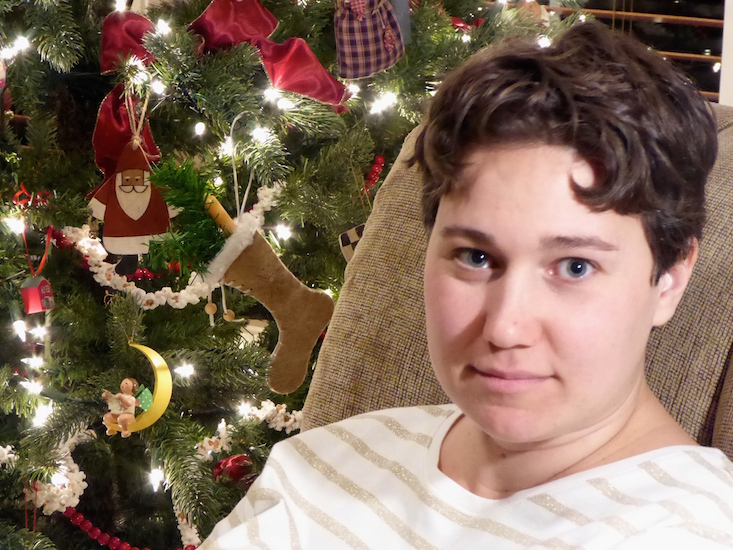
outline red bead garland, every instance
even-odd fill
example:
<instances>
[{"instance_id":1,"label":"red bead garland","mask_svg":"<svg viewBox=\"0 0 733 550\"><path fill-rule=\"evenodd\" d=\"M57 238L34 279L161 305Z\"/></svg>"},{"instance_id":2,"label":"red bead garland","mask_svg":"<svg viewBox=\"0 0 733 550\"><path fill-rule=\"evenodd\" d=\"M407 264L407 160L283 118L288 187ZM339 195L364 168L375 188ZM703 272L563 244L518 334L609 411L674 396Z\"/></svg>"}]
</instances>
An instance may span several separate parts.
<instances>
[{"instance_id":1,"label":"red bead garland","mask_svg":"<svg viewBox=\"0 0 733 550\"><path fill-rule=\"evenodd\" d=\"M382 155L377 155L372 166L369 174L366 179L363 190L364 194L369 194L378 181L386 161L385 157Z\"/></svg>"},{"instance_id":2,"label":"red bead garland","mask_svg":"<svg viewBox=\"0 0 733 550\"><path fill-rule=\"evenodd\" d=\"M90 521L84 518L83 514L77 512L74 507L67 507L63 514L66 517L70 519L72 524L79 527L82 531L87 533L90 538L97 541L100 546L109 548L111 550L140 550L138 547L132 547L128 542L122 541L117 537L103 532ZM179 548L176 550L196 550L196 545L187 545L184 549ZM141 550L150 550L146 547Z\"/></svg>"}]
</instances>

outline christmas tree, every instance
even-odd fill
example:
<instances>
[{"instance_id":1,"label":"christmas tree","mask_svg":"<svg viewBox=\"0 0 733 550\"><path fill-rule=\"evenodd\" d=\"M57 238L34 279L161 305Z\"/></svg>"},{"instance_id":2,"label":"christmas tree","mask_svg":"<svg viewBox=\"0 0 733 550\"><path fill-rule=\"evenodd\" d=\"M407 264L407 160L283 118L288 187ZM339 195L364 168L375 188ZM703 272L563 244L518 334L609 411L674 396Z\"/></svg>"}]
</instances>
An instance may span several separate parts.
<instances>
[{"instance_id":1,"label":"christmas tree","mask_svg":"<svg viewBox=\"0 0 733 550\"><path fill-rule=\"evenodd\" d=\"M272 445L298 429L311 363L343 279L344 267L370 209L383 170L387 170L445 72L491 42L520 36L546 43L583 16L557 16L533 1L487 3L476 0L425 0L397 3L272 0L198 0L153 6L144 15L108 2L0 0L0 198L3 222L0 243L0 548L194 548L240 499L261 468Z\"/></svg>"}]
</instances>

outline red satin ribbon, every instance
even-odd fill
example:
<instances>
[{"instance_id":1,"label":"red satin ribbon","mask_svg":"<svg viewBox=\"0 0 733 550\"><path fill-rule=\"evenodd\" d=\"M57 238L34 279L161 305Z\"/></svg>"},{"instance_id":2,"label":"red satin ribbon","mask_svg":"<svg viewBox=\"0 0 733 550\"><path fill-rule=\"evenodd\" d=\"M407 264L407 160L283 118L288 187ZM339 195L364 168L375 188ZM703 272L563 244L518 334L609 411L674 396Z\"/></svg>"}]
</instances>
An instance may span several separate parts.
<instances>
[{"instance_id":1,"label":"red satin ribbon","mask_svg":"<svg viewBox=\"0 0 733 550\"><path fill-rule=\"evenodd\" d=\"M475 18L471 24L469 24L457 17L451 17L452 24L454 28L467 32L472 28L477 28L483 24L487 20L484 18Z\"/></svg>"},{"instance_id":2,"label":"red satin ribbon","mask_svg":"<svg viewBox=\"0 0 733 550\"><path fill-rule=\"evenodd\" d=\"M349 98L351 94L345 86L331 75L321 64L306 42L300 38L292 37L281 45L264 38L255 39L251 42L259 49L263 65L267 72L274 87L307 96L315 99L321 102L333 105L338 113L343 113L349 109L340 103Z\"/></svg>"},{"instance_id":3,"label":"red satin ribbon","mask_svg":"<svg viewBox=\"0 0 733 550\"><path fill-rule=\"evenodd\" d=\"M106 180L114 173L119 158L125 146L131 141L133 134L130 124L130 119L124 99L124 84L118 84L104 99L100 107L93 136L93 144L95 151L95 161L97 165L104 174ZM160 152L152 137L148 124L146 124L142 132L142 147L149 161L154 162L160 160ZM133 105L137 104L139 100L132 98Z\"/></svg>"},{"instance_id":4,"label":"red satin ribbon","mask_svg":"<svg viewBox=\"0 0 733 550\"><path fill-rule=\"evenodd\" d=\"M144 35L155 30L155 25L142 15L126 11L124 12L112 12L105 18L102 27L100 65L102 74L114 72L118 69L118 65L122 59L128 58L134 55L147 65L154 61L154 57L142 44Z\"/></svg>"},{"instance_id":5,"label":"red satin ribbon","mask_svg":"<svg viewBox=\"0 0 733 550\"><path fill-rule=\"evenodd\" d=\"M46 190L36 193L32 193L28 191L23 182L20 185L20 190L15 193L12 200L14 204L23 207L24 210L30 207L46 206L51 196L50 191Z\"/></svg>"},{"instance_id":6,"label":"red satin ribbon","mask_svg":"<svg viewBox=\"0 0 733 550\"><path fill-rule=\"evenodd\" d=\"M249 42L255 38L267 38L273 33L279 23L274 15L256 0L213 0L200 16L187 28L204 38L203 48L204 52L216 52L245 42Z\"/></svg>"}]
</instances>

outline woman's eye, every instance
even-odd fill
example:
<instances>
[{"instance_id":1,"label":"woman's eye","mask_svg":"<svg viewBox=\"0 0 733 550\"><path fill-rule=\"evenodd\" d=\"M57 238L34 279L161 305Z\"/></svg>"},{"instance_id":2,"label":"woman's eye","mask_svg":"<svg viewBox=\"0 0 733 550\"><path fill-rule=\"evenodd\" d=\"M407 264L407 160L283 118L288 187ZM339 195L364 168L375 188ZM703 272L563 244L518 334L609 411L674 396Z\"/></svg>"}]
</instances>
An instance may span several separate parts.
<instances>
[{"instance_id":1,"label":"woman's eye","mask_svg":"<svg viewBox=\"0 0 733 550\"><path fill-rule=\"evenodd\" d=\"M587 260L576 258L568 258L560 261L558 270L561 277L565 277L573 279L579 279L588 275L594 268L593 264Z\"/></svg>"},{"instance_id":2,"label":"woman's eye","mask_svg":"<svg viewBox=\"0 0 733 550\"><path fill-rule=\"evenodd\" d=\"M490 259L488 254L478 249L463 249L459 251L458 256L459 260L466 265L472 268L488 268Z\"/></svg>"}]
</instances>

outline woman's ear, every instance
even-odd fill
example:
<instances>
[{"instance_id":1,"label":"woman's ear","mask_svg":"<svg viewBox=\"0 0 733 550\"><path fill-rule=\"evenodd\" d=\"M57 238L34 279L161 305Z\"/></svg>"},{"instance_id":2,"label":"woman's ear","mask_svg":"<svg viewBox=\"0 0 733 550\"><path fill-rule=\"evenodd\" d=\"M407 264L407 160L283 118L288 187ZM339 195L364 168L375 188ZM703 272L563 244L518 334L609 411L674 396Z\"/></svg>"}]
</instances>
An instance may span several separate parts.
<instances>
[{"instance_id":1,"label":"woman's ear","mask_svg":"<svg viewBox=\"0 0 733 550\"><path fill-rule=\"evenodd\" d=\"M690 248L687 256L675 264L660 277L656 285L659 293L659 299L653 322L654 326L660 326L666 323L674 314L688 284L698 257L699 249L699 244L698 239L693 237L690 241Z\"/></svg>"}]
</instances>

